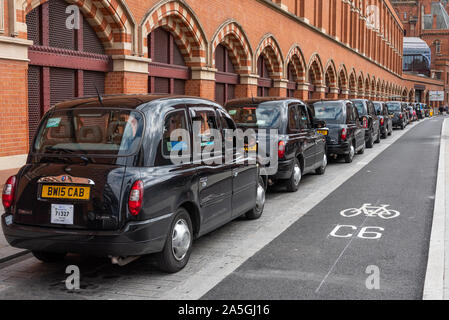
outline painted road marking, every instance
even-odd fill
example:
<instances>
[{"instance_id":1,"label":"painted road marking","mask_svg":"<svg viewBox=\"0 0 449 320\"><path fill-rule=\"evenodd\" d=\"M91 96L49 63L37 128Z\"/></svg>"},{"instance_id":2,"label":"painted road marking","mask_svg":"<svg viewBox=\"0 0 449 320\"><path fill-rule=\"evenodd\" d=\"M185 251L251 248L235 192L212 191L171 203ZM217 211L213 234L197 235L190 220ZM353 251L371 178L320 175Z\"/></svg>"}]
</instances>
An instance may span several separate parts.
<instances>
[{"instance_id":1,"label":"painted road marking","mask_svg":"<svg viewBox=\"0 0 449 320\"><path fill-rule=\"evenodd\" d=\"M340 215L348 218L357 216L362 213L369 217L373 217L377 216L384 219L392 219L397 217L401 214L398 210L387 209L390 205L385 204L380 206L374 206L369 203L364 203L361 208L350 208L340 211Z\"/></svg>"}]
</instances>

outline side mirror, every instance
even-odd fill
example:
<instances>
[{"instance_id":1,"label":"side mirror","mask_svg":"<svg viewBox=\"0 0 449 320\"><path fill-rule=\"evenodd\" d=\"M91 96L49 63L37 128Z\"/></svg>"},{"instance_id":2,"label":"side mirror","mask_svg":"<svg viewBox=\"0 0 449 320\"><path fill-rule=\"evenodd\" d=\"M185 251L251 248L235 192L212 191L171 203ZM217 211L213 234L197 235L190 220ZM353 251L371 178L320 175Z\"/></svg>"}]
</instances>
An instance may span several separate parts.
<instances>
[{"instance_id":1,"label":"side mirror","mask_svg":"<svg viewBox=\"0 0 449 320\"><path fill-rule=\"evenodd\" d=\"M324 128L326 126L326 122L323 120L314 119L314 128Z\"/></svg>"}]
</instances>

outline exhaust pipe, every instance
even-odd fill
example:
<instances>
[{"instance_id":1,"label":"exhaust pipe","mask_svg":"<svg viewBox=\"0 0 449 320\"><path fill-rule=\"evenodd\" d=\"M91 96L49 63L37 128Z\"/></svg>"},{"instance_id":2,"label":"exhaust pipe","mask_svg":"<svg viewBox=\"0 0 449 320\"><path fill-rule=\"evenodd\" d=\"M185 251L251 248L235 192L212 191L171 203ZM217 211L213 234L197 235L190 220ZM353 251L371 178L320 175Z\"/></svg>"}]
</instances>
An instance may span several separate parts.
<instances>
[{"instance_id":1,"label":"exhaust pipe","mask_svg":"<svg viewBox=\"0 0 449 320\"><path fill-rule=\"evenodd\" d=\"M140 256L119 257L118 257L110 256L111 260L111 263L114 264L121 266L124 266L140 258Z\"/></svg>"}]
</instances>

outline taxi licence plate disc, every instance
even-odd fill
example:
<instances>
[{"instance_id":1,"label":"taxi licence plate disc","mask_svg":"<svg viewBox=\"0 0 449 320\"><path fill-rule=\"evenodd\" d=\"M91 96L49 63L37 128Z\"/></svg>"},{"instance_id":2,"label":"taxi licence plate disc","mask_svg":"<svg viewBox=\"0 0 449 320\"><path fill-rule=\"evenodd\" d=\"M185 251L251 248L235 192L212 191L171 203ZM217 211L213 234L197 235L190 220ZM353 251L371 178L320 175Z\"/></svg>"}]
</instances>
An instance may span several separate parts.
<instances>
[{"instance_id":1,"label":"taxi licence plate disc","mask_svg":"<svg viewBox=\"0 0 449 320\"><path fill-rule=\"evenodd\" d=\"M52 204L51 207L51 223L55 224L72 225L73 225L73 218L74 206L72 205L56 204Z\"/></svg>"}]
</instances>

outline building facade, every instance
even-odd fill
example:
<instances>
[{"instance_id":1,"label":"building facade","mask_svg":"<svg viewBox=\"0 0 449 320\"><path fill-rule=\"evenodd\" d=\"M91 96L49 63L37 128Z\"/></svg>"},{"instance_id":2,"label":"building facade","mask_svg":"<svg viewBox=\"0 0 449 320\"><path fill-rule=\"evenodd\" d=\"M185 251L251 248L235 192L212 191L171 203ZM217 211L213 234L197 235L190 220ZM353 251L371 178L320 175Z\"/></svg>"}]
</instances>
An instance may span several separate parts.
<instances>
[{"instance_id":1,"label":"building facade","mask_svg":"<svg viewBox=\"0 0 449 320\"><path fill-rule=\"evenodd\" d=\"M373 0L274 0L125 0L0 0L0 167L7 167L23 160L41 116L54 104L65 99L102 93L172 93L199 96L223 103L232 98L258 96L292 96L303 99L314 98L349 98L362 97L377 100L397 99L414 101L416 84L425 89L421 99L424 103L428 90L440 90L444 85L442 80L402 74L403 25L389 1Z\"/></svg>"}]
</instances>

